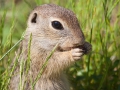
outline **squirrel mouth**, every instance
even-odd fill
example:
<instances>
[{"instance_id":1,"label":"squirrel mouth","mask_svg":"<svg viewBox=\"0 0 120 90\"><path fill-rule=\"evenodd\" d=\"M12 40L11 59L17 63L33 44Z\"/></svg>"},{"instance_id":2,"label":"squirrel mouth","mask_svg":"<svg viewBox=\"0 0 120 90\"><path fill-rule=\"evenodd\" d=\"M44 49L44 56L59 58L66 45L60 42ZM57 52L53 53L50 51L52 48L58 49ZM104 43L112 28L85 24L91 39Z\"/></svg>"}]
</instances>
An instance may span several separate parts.
<instances>
[{"instance_id":1,"label":"squirrel mouth","mask_svg":"<svg viewBox=\"0 0 120 90\"><path fill-rule=\"evenodd\" d=\"M62 52L69 51L73 48L71 47L67 47L63 49L62 47L58 47L58 51Z\"/></svg>"},{"instance_id":2,"label":"squirrel mouth","mask_svg":"<svg viewBox=\"0 0 120 90\"><path fill-rule=\"evenodd\" d=\"M86 42L82 45L71 47L67 47L63 48L59 46L58 49L58 51L62 52L69 51L72 49L77 48L82 49L82 51L84 54L88 54L91 50L92 49L92 45L90 43Z\"/></svg>"}]
</instances>

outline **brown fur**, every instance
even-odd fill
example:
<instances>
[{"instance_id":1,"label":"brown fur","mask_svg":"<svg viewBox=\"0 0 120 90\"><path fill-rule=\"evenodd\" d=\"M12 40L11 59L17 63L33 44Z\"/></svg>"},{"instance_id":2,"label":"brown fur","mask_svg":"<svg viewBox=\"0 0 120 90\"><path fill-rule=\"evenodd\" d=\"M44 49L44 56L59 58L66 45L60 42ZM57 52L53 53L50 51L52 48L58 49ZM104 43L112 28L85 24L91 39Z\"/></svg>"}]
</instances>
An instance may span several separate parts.
<instances>
[{"instance_id":1,"label":"brown fur","mask_svg":"<svg viewBox=\"0 0 120 90\"><path fill-rule=\"evenodd\" d=\"M51 51L58 42L59 44L57 48L54 53L49 60L47 65L41 77L37 82L35 86L34 90L70 90L70 87L68 82L64 73L64 70L70 66L72 63L73 65L75 61L80 59L84 53L83 51L83 47L87 49L85 50L88 51L91 49L91 45L89 43L85 42L85 39L80 27L77 19L74 13L71 11L62 7L52 4L45 4L35 8L31 13L28 20L28 25L26 30L24 39L22 42L22 48L21 50L23 51L20 56L19 61L19 62L27 60L28 50L28 44L30 35L32 32L32 39L30 51L30 58L31 60L30 65L30 69L27 76L27 80L25 84L25 90L31 90L30 78L34 81L38 74L42 66L45 61L47 56L49 55ZM19 71L19 66L18 66L15 71L13 76L11 79L9 89L12 90L18 90L19 86L19 78L20 80ZM64 30L57 30L52 27L51 22L54 21L59 21L63 26ZM26 76L25 72L24 74L23 72L22 80L24 81ZM36 21L37 22L32 22L32 20L35 18ZM35 17L35 12L38 15ZM77 48L80 46L81 46L81 48Z\"/></svg>"}]
</instances>

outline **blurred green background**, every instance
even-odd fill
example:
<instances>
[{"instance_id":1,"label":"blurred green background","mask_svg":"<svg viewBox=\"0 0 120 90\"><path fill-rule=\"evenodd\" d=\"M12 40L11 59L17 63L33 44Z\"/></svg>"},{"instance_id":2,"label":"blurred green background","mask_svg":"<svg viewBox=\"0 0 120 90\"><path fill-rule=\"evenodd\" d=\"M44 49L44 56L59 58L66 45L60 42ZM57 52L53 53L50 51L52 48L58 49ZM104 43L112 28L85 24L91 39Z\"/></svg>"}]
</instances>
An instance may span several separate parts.
<instances>
[{"instance_id":1,"label":"blurred green background","mask_svg":"<svg viewBox=\"0 0 120 90\"><path fill-rule=\"evenodd\" d=\"M27 26L26 22L30 12L37 6L46 3L53 3L62 6L71 10L75 13L78 19L86 38L86 41L90 42L92 45L92 51L89 55L85 56L79 61L74 64L76 65L71 66L66 72L70 81L72 90L120 90L120 0L55 0L4 0L0 0L0 58L15 44L21 37ZM8 90L4 88L7 84L5 83L8 79L5 74L7 71L10 64L14 57L15 52L17 49L19 45L18 45L13 49L1 60L0 61L0 90Z\"/></svg>"}]
</instances>

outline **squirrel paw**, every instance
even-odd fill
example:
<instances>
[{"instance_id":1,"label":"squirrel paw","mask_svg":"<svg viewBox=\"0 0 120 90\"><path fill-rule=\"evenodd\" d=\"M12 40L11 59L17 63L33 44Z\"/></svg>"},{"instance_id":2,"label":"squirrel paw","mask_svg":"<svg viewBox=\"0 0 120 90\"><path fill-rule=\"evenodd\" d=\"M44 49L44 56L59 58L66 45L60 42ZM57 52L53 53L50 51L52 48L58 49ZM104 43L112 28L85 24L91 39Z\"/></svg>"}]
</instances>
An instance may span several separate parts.
<instances>
[{"instance_id":1,"label":"squirrel paw","mask_svg":"<svg viewBox=\"0 0 120 90\"><path fill-rule=\"evenodd\" d=\"M78 48L75 48L71 50L72 57L74 60L78 60L81 59L81 58L83 55L84 54L82 49Z\"/></svg>"}]
</instances>

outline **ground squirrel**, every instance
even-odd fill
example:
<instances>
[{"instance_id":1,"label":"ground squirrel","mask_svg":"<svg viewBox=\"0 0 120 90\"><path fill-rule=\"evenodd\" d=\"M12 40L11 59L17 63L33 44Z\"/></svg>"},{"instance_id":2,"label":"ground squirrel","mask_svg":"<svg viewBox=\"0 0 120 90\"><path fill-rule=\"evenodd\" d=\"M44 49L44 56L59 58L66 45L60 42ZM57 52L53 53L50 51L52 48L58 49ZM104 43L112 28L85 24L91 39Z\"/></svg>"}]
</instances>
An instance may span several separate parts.
<instances>
[{"instance_id":1,"label":"ground squirrel","mask_svg":"<svg viewBox=\"0 0 120 90\"><path fill-rule=\"evenodd\" d=\"M77 19L74 13L71 11L60 6L59 6L52 4L45 4L35 8L31 13L28 19L27 28L25 34L24 40L22 41L21 46L23 51L20 56L19 61L24 60L24 62L27 58L28 52L28 44L31 33L32 33L32 38L30 52L30 57L31 61L30 64L30 68L28 72L27 80L24 86L25 86L24 90L31 90L30 78L34 81L47 57L57 43L58 43L58 45L55 51L49 60L47 65L39 80L37 81L35 85L34 90L70 90L70 87L68 82L64 73L64 70L67 68L77 60L81 59L83 55L91 50L91 44L85 41L84 35L80 27ZM19 66L18 66L15 71L13 76L11 79L9 87L10 90L18 90L19 86L20 79L19 70ZM22 80L24 81L24 75L25 77L24 73L22 76Z\"/></svg>"}]
</instances>

